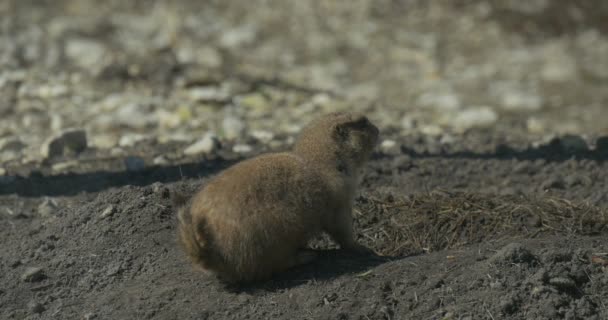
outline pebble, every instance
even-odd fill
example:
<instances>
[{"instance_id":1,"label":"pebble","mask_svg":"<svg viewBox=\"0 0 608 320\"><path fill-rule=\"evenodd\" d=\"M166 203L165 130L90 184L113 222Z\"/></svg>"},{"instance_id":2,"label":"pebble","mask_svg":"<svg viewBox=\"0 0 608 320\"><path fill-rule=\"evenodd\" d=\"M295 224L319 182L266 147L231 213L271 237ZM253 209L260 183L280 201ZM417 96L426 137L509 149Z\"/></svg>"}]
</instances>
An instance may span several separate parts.
<instances>
[{"instance_id":1,"label":"pebble","mask_svg":"<svg viewBox=\"0 0 608 320\"><path fill-rule=\"evenodd\" d=\"M139 129L143 129L153 125L158 121L157 117L150 113L145 106L139 103L128 103L121 106L116 113L113 121L126 126L133 128Z\"/></svg>"},{"instance_id":2,"label":"pebble","mask_svg":"<svg viewBox=\"0 0 608 320\"><path fill-rule=\"evenodd\" d=\"M27 303L27 307L30 312L38 314L44 312L45 310L44 306L41 304L33 300Z\"/></svg>"},{"instance_id":3,"label":"pebble","mask_svg":"<svg viewBox=\"0 0 608 320\"><path fill-rule=\"evenodd\" d=\"M248 153L252 151L253 149L252 147L246 144L237 144L235 145L234 145L232 150L236 153Z\"/></svg>"},{"instance_id":4,"label":"pebble","mask_svg":"<svg viewBox=\"0 0 608 320\"><path fill-rule=\"evenodd\" d=\"M46 278L46 276L44 273L42 268L36 267L28 267L23 274L22 273L21 279L26 282L38 282Z\"/></svg>"},{"instance_id":5,"label":"pebble","mask_svg":"<svg viewBox=\"0 0 608 320\"><path fill-rule=\"evenodd\" d=\"M68 161L56 163L51 166L52 170L56 172L59 172L67 170L67 169L75 167L79 165L79 161L75 160L70 160L72 161Z\"/></svg>"},{"instance_id":6,"label":"pebble","mask_svg":"<svg viewBox=\"0 0 608 320\"><path fill-rule=\"evenodd\" d=\"M268 143L273 140L274 136L275 135L271 132L262 130L252 130L250 134L253 137L263 143Z\"/></svg>"},{"instance_id":7,"label":"pebble","mask_svg":"<svg viewBox=\"0 0 608 320\"><path fill-rule=\"evenodd\" d=\"M67 40L65 51L66 56L82 68L90 69L91 68L95 69L103 59L106 54L106 50L103 45L96 41L83 38L75 38Z\"/></svg>"},{"instance_id":8,"label":"pebble","mask_svg":"<svg viewBox=\"0 0 608 320\"><path fill-rule=\"evenodd\" d=\"M517 90L509 91L503 91L500 98L501 106L504 110L513 111L536 111L542 108L543 101L542 97L536 94L522 91L515 91Z\"/></svg>"},{"instance_id":9,"label":"pebble","mask_svg":"<svg viewBox=\"0 0 608 320\"><path fill-rule=\"evenodd\" d=\"M84 151L87 147L87 139L86 132L81 129L67 129L51 137L45 141L41 148L41 155L45 158L52 158L58 156L64 155L66 152L77 153Z\"/></svg>"},{"instance_id":10,"label":"pebble","mask_svg":"<svg viewBox=\"0 0 608 320\"><path fill-rule=\"evenodd\" d=\"M115 207L113 205L109 205L101 214L101 217L104 218L108 217L114 214L115 212Z\"/></svg>"},{"instance_id":11,"label":"pebble","mask_svg":"<svg viewBox=\"0 0 608 320\"><path fill-rule=\"evenodd\" d=\"M129 156L124 159L124 161L125 165L128 171L140 171L144 169L145 167L145 161L141 157L135 156Z\"/></svg>"},{"instance_id":12,"label":"pebble","mask_svg":"<svg viewBox=\"0 0 608 320\"><path fill-rule=\"evenodd\" d=\"M259 93L253 93L240 97L236 102L244 107L260 113L264 112L271 107L266 98L263 94Z\"/></svg>"},{"instance_id":13,"label":"pebble","mask_svg":"<svg viewBox=\"0 0 608 320\"><path fill-rule=\"evenodd\" d=\"M219 145L217 138L212 134L206 134L202 139L187 147L184 151L184 155L189 155L206 154L211 153L217 149Z\"/></svg>"},{"instance_id":14,"label":"pebble","mask_svg":"<svg viewBox=\"0 0 608 320\"><path fill-rule=\"evenodd\" d=\"M0 151L20 151L27 146L18 138L16 137L8 137L6 138L1 138L0 141Z\"/></svg>"},{"instance_id":15,"label":"pebble","mask_svg":"<svg viewBox=\"0 0 608 320\"><path fill-rule=\"evenodd\" d=\"M140 134L128 134L121 136L117 144L121 147L131 147L136 145L136 144L146 140L150 139L150 137L146 135Z\"/></svg>"},{"instance_id":16,"label":"pebble","mask_svg":"<svg viewBox=\"0 0 608 320\"><path fill-rule=\"evenodd\" d=\"M432 107L444 111L456 110L460 108L461 102L458 96L450 92L428 92L421 95L417 100L417 104L422 107Z\"/></svg>"},{"instance_id":17,"label":"pebble","mask_svg":"<svg viewBox=\"0 0 608 320\"><path fill-rule=\"evenodd\" d=\"M382 141L382 142L379 147L385 151L391 150L395 148L397 144L394 140L390 140L389 139Z\"/></svg>"},{"instance_id":18,"label":"pebble","mask_svg":"<svg viewBox=\"0 0 608 320\"><path fill-rule=\"evenodd\" d=\"M465 130L471 128L478 127L476 128L488 127L496 123L498 119L498 116L495 111L488 107L478 107L465 110L457 114L451 121L452 126L456 128L461 130Z\"/></svg>"},{"instance_id":19,"label":"pebble","mask_svg":"<svg viewBox=\"0 0 608 320\"><path fill-rule=\"evenodd\" d=\"M153 164L156 165L165 165L169 164L169 160L163 155L162 155L155 157L153 160Z\"/></svg>"},{"instance_id":20,"label":"pebble","mask_svg":"<svg viewBox=\"0 0 608 320\"><path fill-rule=\"evenodd\" d=\"M114 147L118 144L119 139L115 135L103 134L97 134L91 138L91 144L96 147L102 149L110 149Z\"/></svg>"},{"instance_id":21,"label":"pebble","mask_svg":"<svg viewBox=\"0 0 608 320\"><path fill-rule=\"evenodd\" d=\"M189 90L187 94L190 100L198 102L223 102L229 99L229 94L226 89L213 86L205 86L203 87L196 87Z\"/></svg>"},{"instance_id":22,"label":"pebble","mask_svg":"<svg viewBox=\"0 0 608 320\"><path fill-rule=\"evenodd\" d=\"M232 140L240 137L245 129L245 125L242 120L233 116L226 116L222 121L222 127L223 133L225 138Z\"/></svg>"},{"instance_id":23,"label":"pebble","mask_svg":"<svg viewBox=\"0 0 608 320\"><path fill-rule=\"evenodd\" d=\"M58 206L57 202L53 199L47 198L45 198L39 205L37 209L38 213L41 217L48 217L53 216L56 211L58 207Z\"/></svg>"},{"instance_id":24,"label":"pebble","mask_svg":"<svg viewBox=\"0 0 608 320\"><path fill-rule=\"evenodd\" d=\"M549 284L550 284L559 289L567 290L572 289L576 289L576 285L575 281L569 278L565 277L554 277L548 280Z\"/></svg>"}]
</instances>

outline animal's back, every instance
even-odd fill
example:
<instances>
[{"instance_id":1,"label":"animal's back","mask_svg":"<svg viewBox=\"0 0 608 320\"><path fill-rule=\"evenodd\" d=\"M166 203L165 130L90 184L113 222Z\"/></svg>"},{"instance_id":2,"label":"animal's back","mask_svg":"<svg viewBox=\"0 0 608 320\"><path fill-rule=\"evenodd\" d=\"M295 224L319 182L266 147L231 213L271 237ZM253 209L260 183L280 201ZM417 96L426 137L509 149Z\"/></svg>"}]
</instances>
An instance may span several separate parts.
<instances>
[{"instance_id":1,"label":"animal's back","mask_svg":"<svg viewBox=\"0 0 608 320\"><path fill-rule=\"evenodd\" d=\"M224 263L216 271L227 273L230 278L245 275L252 278L261 278L274 271L273 265L281 265L282 259L293 254L293 250L299 247L304 248L309 237L320 231L320 213L328 206L326 199L327 193L321 176L311 168L298 156L286 153L264 155L244 161L228 169L217 176L197 195L193 202L192 213L201 212L199 216L193 214L194 221L203 218L209 234L203 235L212 239L213 250Z\"/></svg>"}]
</instances>

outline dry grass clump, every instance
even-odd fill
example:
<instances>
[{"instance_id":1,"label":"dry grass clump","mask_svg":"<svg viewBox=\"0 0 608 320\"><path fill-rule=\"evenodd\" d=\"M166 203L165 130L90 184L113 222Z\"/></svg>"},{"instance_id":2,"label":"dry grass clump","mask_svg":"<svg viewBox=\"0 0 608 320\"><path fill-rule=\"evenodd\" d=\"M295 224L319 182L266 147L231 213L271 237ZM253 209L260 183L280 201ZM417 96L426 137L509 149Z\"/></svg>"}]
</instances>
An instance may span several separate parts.
<instances>
[{"instance_id":1,"label":"dry grass clump","mask_svg":"<svg viewBox=\"0 0 608 320\"><path fill-rule=\"evenodd\" d=\"M608 211L583 203L578 203L556 198L544 198L538 199L520 196L499 196L486 194L456 193L441 191L404 197L399 199L390 195L382 199L371 196L360 197L357 201L357 228L360 237L360 241L386 255L406 255L452 248L493 239L508 237L519 237L532 238L541 235L588 235L608 233Z\"/></svg>"}]
</instances>

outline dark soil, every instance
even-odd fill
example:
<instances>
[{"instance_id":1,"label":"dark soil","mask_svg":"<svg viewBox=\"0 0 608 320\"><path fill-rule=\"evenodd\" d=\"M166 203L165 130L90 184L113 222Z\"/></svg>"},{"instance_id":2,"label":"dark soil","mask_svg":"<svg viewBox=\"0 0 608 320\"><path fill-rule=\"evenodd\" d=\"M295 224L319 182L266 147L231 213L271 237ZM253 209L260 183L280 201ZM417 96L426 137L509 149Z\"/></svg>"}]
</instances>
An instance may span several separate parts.
<instances>
[{"instance_id":1,"label":"dark soil","mask_svg":"<svg viewBox=\"0 0 608 320\"><path fill-rule=\"evenodd\" d=\"M219 158L182 165L151 168L143 172L110 172L111 166L98 165L97 172L65 174L61 179L43 174L25 175L3 186L0 202L0 240L3 245L0 258L0 319L424 319L606 319L608 315L608 235L606 203L608 171L603 157L572 154L509 151L500 153L482 151L491 146L479 144L471 149L463 140L456 145L461 151L437 151L431 142L427 151L416 150L415 142L397 154L376 154L369 167L354 211L359 241L376 249L383 257L352 256L341 252L324 237L311 244L316 248L327 250L316 263L280 275L274 280L245 287L229 287L192 269L176 242L175 217L170 205L169 190L175 187L192 192L220 169L234 162ZM79 183L83 191L76 192Z\"/></svg>"}]
</instances>

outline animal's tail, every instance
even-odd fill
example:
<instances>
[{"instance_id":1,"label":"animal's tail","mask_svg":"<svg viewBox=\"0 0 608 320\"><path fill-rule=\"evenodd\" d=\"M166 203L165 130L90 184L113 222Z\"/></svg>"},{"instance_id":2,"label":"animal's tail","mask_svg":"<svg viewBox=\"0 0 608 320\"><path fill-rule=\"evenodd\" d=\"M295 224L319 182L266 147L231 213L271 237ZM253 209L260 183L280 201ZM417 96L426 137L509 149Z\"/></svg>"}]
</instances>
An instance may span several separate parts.
<instances>
[{"instance_id":1,"label":"animal's tail","mask_svg":"<svg viewBox=\"0 0 608 320\"><path fill-rule=\"evenodd\" d=\"M193 221L188 202L188 198L183 194L175 191L173 191L171 196L174 209L176 210L178 222L178 233L181 244L185 252L189 257L195 266L208 270L209 259L208 258L208 241L206 241L204 232L205 230L205 224L204 220L195 222Z\"/></svg>"}]
</instances>

